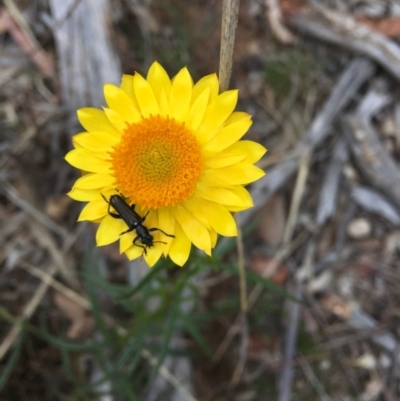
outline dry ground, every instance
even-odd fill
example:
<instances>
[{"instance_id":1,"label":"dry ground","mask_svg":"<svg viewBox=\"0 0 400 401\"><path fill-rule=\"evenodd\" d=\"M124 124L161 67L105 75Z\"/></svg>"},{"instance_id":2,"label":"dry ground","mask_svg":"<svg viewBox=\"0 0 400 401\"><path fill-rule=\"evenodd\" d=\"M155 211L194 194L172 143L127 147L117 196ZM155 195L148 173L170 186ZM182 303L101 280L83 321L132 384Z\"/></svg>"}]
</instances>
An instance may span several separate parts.
<instances>
[{"instance_id":1,"label":"dry ground","mask_svg":"<svg viewBox=\"0 0 400 401\"><path fill-rule=\"evenodd\" d=\"M74 110L83 106L100 107L103 103L101 89L103 82L118 82L121 73L145 72L151 62L158 59L172 76L186 64L195 78L218 71L221 1L145 0L92 1L2 0L0 14L0 401L123 400L279 400L392 401L400 399L399 379L400 225L400 48L396 39L400 36L400 6L385 0L303 2L295 0L243 0L240 10L231 87L240 89L239 109L252 113L255 121L247 137L263 144L270 150L259 164L268 175L250 188L256 205L252 212L240 215L243 237L250 311L241 316L235 242L221 242L212 260L194 253L187 268L179 270L166 260L149 272L140 262L129 264L115 246L93 251L95 228L75 221L81 207L65 196L77 175L62 159L71 146L70 137L79 131Z\"/></svg>"}]
</instances>

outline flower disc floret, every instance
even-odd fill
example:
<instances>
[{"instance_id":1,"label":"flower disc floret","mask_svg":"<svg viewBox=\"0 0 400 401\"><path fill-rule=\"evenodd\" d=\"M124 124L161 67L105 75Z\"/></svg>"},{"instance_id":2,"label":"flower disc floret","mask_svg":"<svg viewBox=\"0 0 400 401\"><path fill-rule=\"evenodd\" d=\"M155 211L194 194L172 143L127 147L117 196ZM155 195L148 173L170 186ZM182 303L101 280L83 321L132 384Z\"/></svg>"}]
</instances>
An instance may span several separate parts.
<instances>
[{"instance_id":1,"label":"flower disc floret","mask_svg":"<svg viewBox=\"0 0 400 401\"><path fill-rule=\"evenodd\" d=\"M168 117L150 116L137 123L129 125L123 133L120 141L111 153L112 161L112 168L115 179L116 187L135 204L139 204L146 209L154 209L173 206L186 200L192 195L203 169L201 148L193 132L182 123Z\"/></svg>"}]
</instances>

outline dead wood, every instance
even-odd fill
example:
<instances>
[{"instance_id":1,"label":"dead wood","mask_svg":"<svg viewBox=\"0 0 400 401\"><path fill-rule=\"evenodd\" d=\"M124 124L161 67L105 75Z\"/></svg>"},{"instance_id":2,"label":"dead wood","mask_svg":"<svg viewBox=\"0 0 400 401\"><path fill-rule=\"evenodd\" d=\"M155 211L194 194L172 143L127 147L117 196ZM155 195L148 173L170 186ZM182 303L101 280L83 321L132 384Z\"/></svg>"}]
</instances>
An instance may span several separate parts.
<instances>
[{"instance_id":1,"label":"dead wood","mask_svg":"<svg viewBox=\"0 0 400 401\"><path fill-rule=\"evenodd\" d=\"M371 330L377 328L378 322L366 313L360 308L354 308L348 318L348 322L350 326L356 329L361 331L366 330ZM393 334L389 332L385 331L384 332L371 335L371 340L378 345L384 349L390 352L394 352L397 347L397 341Z\"/></svg>"},{"instance_id":2,"label":"dead wood","mask_svg":"<svg viewBox=\"0 0 400 401\"><path fill-rule=\"evenodd\" d=\"M313 8L298 13L293 20L295 27L301 31L314 37L359 53L369 57L377 62L396 78L400 81L400 48L397 44L381 34L364 25L359 23L350 16L338 13L328 9L318 4L313 3Z\"/></svg>"},{"instance_id":3,"label":"dead wood","mask_svg":"<svg viewBox=\"0 0 400 401\"><path fill-rule=\"evenodd\" d=\"M396 226L400 226L400 214L398 210L383 196L374 190L373 189L359 186L355 186L352 190L350 195L355 202L366 210L373 213L379 215L392 224Z\"/></svg>"},{"instance_id":4,"label":"dead wood","mask_svg":"<svg viewBox=\"0 0 400 401\"><path fill-rule=\"evenodd\" d=\"M43 49L39 43L19 10L12 0L4 0L5 9L0 9L0 24L4 30L7 30L15 42L20 48L33 62L45 77L52 79L55 79L54 63L52 57L46 52Z\"/></svg>"},{"instance_id":5,"label":"dead wood","mask_svg":"<svg viewBox=\"0 0 400 401\"><path fill-rule=\"evenodd\" d=\"M373 76L375 70L373 64L365 59L356 58L343 73L328 99L297 146L284 161L269 171L266 176L253 185L251 192L255 205L250 211L243 212L241 221L244 226L251 217L265 202L273 194L282 187L297 170L300 156L308 150L312 151L324 141L329 133L333 123L339 114L354 96L362 85Z\"/></svg>"},{"instance_id":6,"label":"dead wood","mask_svg":"<svg viewBox=\"0 0 400 401\"><path fill-rule=\"evenodd\" d=\"M50 6L54 19L53 30L56 42L59 71L60 75L62 98L64 104L70 111L73 121L75 117L75 110L88 105L95 106L104 104L103 86L105 82L119 84L121 77L121 69L119 59L115 54L112 44L110 28L110 15L111 5L108 0L82 0L76 5L74 0L67 0L63 1L51 0ZM59 25L57 21L63 21Z\"/></svg>"},{"instance_id":7,"label":"dead wood","mask_svg":"<svg viewBox=\"0 0 400 401\"><path fill-rule=\"evenodd\" d=\"M279 392L278 401L290 401L292 389L292 382L294 374L293 367L290 363L296 355L296 346L298 334L298 330L300 319L302 306L300 302L290 301L290 305L287 328L285 336L285 345L283 355L283 360L285 364L281 372L279 380ZM296 299L301 300L303 292L303 287L301 283L297 281L296 286L295 295Z\"/></svg>"},{"instance_id":8,"label":"dead wood","mask_svg":"<svg viewBox=\"0 0 400 401\"><path fill-rule=\"evenodd\" d=\"M341 138L337 143L334 149L332 159L324 177L319 200L317 212L317 221L318 225L323 225L327 220L333 216L336 208L336 201L338 193L342 167L346 160L347 160L348 154L345 142Z\"/></svg>"},{"instance_id":9,"label":"dead wood","mask_svg":"<svg viewBox=\"0 0 400 401\"><path fill-rule=\"evenodd\" d=\"M358 109L353 115L343 118L342 125L348 139L352 154L358 167L372 187L376 188L382 191L394 202L397 207L400 207L400 170L390 155L385 149L382 144L377 133L373 127L371 121L372 117L383 107L389 102L389 97L373 88L365 96Z\"/></svg>"},{"instance_id":10,"label":"dead wood","mask_svg":"<svg viewBox=\"0 0 400 401\"><path fill-rule=\"evenodd\" d=\"M282 22L282 14L280 9L280 5L278 0L265 0L266 10L266 16L270 26L272 32L277 40L278 40L283 44L294 44L297 40L295 37L287 28Z\"/></svg>"}]
</instances>

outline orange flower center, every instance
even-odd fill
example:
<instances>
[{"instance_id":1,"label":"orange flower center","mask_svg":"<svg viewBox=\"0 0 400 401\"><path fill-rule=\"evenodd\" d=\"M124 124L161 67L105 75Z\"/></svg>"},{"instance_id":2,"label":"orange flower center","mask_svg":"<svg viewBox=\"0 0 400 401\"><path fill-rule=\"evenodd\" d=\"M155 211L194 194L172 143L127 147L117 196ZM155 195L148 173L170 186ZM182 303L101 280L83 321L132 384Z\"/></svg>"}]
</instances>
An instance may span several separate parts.
<instances>
[{"instance_id":1,"label":"orange flower center","mask_svg":"<svg viewBox=\"0 0 400 401\"><path fill-rule=\"evenodd\" d=\"M182 123L168 117L150 116L137 123L129 125L122 135L120 143L116 145L111 155L116 186L123 195L129 198L132 203L137 204L146 209L157 209L163 207L176 205L191 196L203 170L203 160L200 145L193 132Z\"/></svg>"}]
</instances>

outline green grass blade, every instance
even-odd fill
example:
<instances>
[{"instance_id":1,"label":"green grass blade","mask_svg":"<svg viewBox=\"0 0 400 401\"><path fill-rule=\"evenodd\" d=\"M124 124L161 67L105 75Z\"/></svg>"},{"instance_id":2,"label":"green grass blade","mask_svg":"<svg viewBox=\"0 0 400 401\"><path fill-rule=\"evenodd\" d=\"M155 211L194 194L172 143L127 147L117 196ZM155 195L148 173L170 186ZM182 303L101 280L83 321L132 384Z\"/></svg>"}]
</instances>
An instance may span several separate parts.
<instances>
[{"instance_id":1,"label":"green grass blade","mask_svg":"<svg viewBox=\"0 0 400 401\"><path fill-rule=\"evenodd\" d=\"M177 284L173 290L173 294L174 298L168 315L166 324L166 328L163 334L163 342L160 353L158 357L158 361L149 380L149 386L151 385L156 376L158 372L159 368L163 362L168 350L169 345L174 331L176 329L175 324L178 318L181 313L180 309L181 297L184 288L190 275L194 273L190 269L186 269L186 270L180 277Z\"/></svg>"},{"instance_id":2,"label":"green grass blade","mask_svg":"<svg viewBox=\"0 0 400 401\"><path fill-rule=\"evenodd\" d=\"M6 364L0 375L0 392L6 384L8 380L11 375L20 355L24 342L25 335L25 331L23 329L20 334L12 352Z\"/></svg>"}]
</instances>

